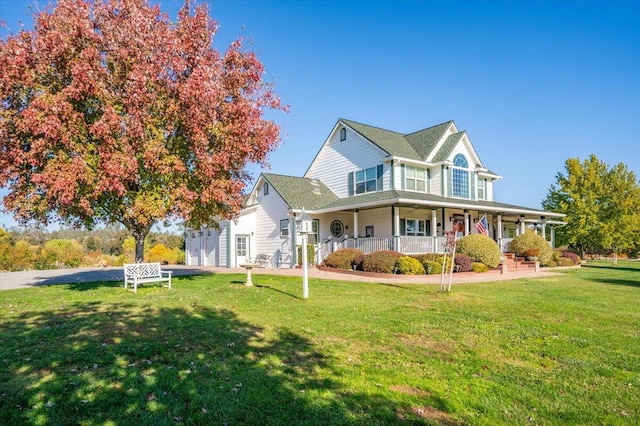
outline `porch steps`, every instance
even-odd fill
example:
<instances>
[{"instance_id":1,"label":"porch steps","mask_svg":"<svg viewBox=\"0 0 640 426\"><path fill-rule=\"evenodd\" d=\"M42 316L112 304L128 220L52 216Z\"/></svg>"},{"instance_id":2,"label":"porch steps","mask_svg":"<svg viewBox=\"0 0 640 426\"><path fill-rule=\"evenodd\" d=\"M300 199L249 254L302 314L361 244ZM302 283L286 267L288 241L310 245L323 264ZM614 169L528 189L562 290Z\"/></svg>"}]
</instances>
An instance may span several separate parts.
<instances>
[{"instance_id":1,"label":"porch steps","mask_svg":"<svg viewBox=\"0 0 640 426\"><path fill-rule=\"evenodd\" d=\"M504 253L504 259L500 267L502 273L511 273L521 271L531 272L532 270L539 271L539 263L535 261L527 261L522 257L518 257L513 253Z\"/></svg>"}]
</instances>

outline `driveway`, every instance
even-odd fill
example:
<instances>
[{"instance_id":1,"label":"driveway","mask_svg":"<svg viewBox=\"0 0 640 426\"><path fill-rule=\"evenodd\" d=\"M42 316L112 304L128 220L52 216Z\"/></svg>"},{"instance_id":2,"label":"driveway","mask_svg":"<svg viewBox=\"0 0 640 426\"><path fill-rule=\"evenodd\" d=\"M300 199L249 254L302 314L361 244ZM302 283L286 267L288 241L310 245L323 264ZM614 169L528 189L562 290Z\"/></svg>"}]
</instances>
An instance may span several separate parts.
<instances>
[{"instance_id":1,"label":"driveway","mask_svg":"<svg viewBox=\"0 0 640 426\"><path fill-rule=\"evenodd\" d=\"M57 284L74 284L101 281L124 281L123 271L122 267L107 267L105 268L86 268L24 271L14 272L0 272L0 290L5 290ZM309 278L330 279L348 281L388 283L393 284L440 284L440 275L421 275L415 276L401 275L368 274L349 271L336 271L317 268L309 268ZM453 284L471 283L497 281L525 278L540 278L560 274L556 272L543 270L539 272L529 271L512 272L504 274L494 271L483 273L462 273L453 275ZM222 268L176 265L167 265L164 269L173 271L173 276L183 276L203 274L223 274L236 273L247 274L243 268ZM302 269L295 269L254 268L251 273L255 275L266 274L302 277Z\"/></svg>"}]
</instances>

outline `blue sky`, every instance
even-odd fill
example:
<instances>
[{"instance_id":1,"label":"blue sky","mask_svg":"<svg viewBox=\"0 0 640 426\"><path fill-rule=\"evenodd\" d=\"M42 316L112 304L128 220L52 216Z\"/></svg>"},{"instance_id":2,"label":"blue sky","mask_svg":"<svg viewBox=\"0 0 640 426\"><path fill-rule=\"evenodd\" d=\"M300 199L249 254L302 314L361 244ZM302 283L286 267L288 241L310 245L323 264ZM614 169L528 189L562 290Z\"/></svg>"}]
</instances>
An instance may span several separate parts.
<instances>
[{"instance_id":1,"label":"blue sky","mask_svg":"<svg viewBox=\"0 0 640 426\"><path fill-rule=\"evenodd\" d=\"M221 25L215 44L222 51L239 34L246 38L267 69L266 79L274 84L278 93L291 109L289 114L275 113L268 114L283 126L283 145L270 156L271 172L301 176L340 117L400 132L409 133L453 119L461 131L466 129L485 166L504 177L495 186L496 201L538 208L568 157L587 158L591 153L611 166L621 162L640 175L640 20L640 2L634 1L269 1L209 1L211 14ZM29 25L28 5L47 5L41 0L0 0L0 17L15 32L20 20ZM173 18L182 0L163 0L160 6ZM257 178L260 168L249 168ZM3 223L10 222L5 213Z\"/></svg>"}]
</instances>

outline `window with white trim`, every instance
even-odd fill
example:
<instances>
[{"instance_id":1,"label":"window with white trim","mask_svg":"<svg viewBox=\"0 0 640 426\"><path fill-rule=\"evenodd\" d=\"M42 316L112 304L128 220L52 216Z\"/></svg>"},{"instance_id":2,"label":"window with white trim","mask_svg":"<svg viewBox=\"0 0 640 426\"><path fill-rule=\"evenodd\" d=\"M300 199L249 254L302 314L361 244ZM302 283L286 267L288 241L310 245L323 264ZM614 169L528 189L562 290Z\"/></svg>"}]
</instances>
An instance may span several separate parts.
<instances>
[{"instance_id":1,"label":"window with white trim","mask_svg":"<svg viewBox=\"0 0 640 426\"><path fill-rule=\"evenodd\" d=\"M354 185L355 183L355 194L361 194L370 192L374 192L378 190L377 185L377 167L372 167L367 169L356 171L355 174Z\"/></svg>"},{"instance_id":2,"label":"window with white trim","mask_svg":"<svg viewBox=\"0 0 640 426\"><path fill-rule=\"evenodd\" d=\"M479 178L477 184L477 199L482 200L486 199L486 190L485 192L486 186L486 180L484 179Z\"/></svg>"},{"instance_id":3,"label":"window with white trim","mask_svg":"<svg viewBox=\"0 0 640 426\"><path fill-rule=\"evenodd\" d=\"M405 166L405 189L411 191L426 192L426 170L423 168L409 166Z\"/></svg>"},{"instance_id":4,"label":"window with white trim","mask_svg":"<svg viewBox=\"0 0 640 426\"><path fill-rule=\"evenodd\" d=\"M400 219L400 234L404 236L426 236L428 231L427 221L423 220L415 219Z\"/></svg>"},{"instance_id":5,"label":"window with white trim","mask_svg":"<svg viewBox=\"0 0 640 426\"><path fill-rule=\"evenodd\" d=\"M453 197L465 198L468 199L470 194L469 187L470 181L469 177L470 173L468 167L468 163L463 154L457 154L454 158L454 164L452 168L452 192Z\"/></svg>"},{"instance_id":6,"label":"window with white trim","mask_svg":"<svg viewBox=\"0 0 640 426\"><path fill-rule=\"evenodd\" d=\"M289 220L287 219L284 219L280 220L280 237L283 238L287 238L289 235Z\"/></svg>"},{"instance_id":7,"label":"window with white trim","mask_svg":"<svg viewBox=\"0 0 640 426\"><path fill-rule=\"evenodd\" d=\"M340 141L345 141L346 139L346 127L345 129L344 127L340 129Z\"/></svg>"}]
</instances>

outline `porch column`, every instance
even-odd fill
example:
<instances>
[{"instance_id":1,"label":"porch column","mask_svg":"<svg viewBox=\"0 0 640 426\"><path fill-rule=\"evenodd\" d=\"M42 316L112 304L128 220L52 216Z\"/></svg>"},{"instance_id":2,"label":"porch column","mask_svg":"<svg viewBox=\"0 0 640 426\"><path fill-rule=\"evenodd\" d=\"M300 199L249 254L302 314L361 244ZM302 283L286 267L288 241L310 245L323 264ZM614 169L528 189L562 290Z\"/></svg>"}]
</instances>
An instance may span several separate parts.
<instances>
[{"instance_id":1,"label":"porch column","mask_svg":"<svg viewBox=\"0 0 640 426\"><path fill-rule=\"evenodd\" d=\"M525 220L524 222L525 216L524 215L520 215L520 235L524 234L525 232L526 227Z\"/></svg>"},{"instance_id":2,"label":"porch column","mask_svg":"<svg viewBox=\"0 0 640 426\"><path fill-rule=\"evenodd\" d=\"M554 249L555 249L555 227L552 225L550 225L550 238L551 248Z\"/></svg>"},{"instance_id":3,"label":"porch column","mask_svg":"<svg viewBox=\"0 0 640 426\"><path fill-rule=\"evenodd\" d=\"M437 253L437 210L433 209L431 211L431 230L432 244L433 253Z\"/></svg>"},{"instance_id":4,"label":"porch column","mask_svg":"<svg viewBox=\"0 0 640 426\"><path fill-rule=\"evenodd\" d=\"M542 237L546 239L546 220L545 216L542 216L541 219L541 233Z\"/></svg>"},{"instance_id":5,"label":"porch column","mask_svg":"<svg viewBox=\"0 0 640 426\"><path fill-rule=\"evenodd\" d=\"M354 228L352 232L353 232L354 242L357 248L357 241L359 234L358 230L359 230L358 218L359 216L359 211L357 208L353 213L353 226Z\"/></svg>"},{"instance_id":6,"label":"porch column","mask_svg":"<svg viewBox=\"0 0 640 426\"><path fill-rule=\"evenodd\" d=\"M204 227L201 227L200 234L201 235L200 242L200 250L201 266L207 266L206 263L206 232Z\"/></svg>"},{"instance_id":7,"label":"porch column","mask_svg":"<svg viewBox=\"0 0 640 426\"><path fill-rule=\"evenodd\" d=\"M394 250L398 251L399 247L400 224L400 217L399 213L400 209L395 207L396 206L392 206L393 222L393 232Z\"/></svg>"},{"instance_id":8,"label":"porch column","mask_svg":"<svg viewBox=\"0 0 640 426\"><path fill-rule=\"evenodd\" d=\"M468 235L470 232L470 215L468 210L466 209L464 209L464 220L465 228L464 235Z\"/></svg>"},{"instance_id":9,"label":"porch column","mask_svg":"<svg viewBox=\"0 0 640 426\"><path fill-rule=\"evenodd\" d=\"M499 214L497 216L497 233L496 237L499 242L503 237L502 234L503 227L502 220L502 216L503 215Z\"/></svg>"}]
</instances>

